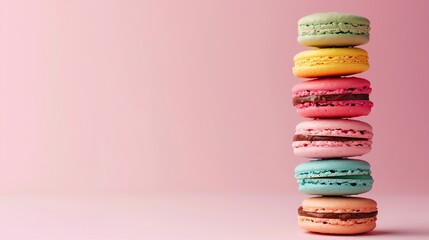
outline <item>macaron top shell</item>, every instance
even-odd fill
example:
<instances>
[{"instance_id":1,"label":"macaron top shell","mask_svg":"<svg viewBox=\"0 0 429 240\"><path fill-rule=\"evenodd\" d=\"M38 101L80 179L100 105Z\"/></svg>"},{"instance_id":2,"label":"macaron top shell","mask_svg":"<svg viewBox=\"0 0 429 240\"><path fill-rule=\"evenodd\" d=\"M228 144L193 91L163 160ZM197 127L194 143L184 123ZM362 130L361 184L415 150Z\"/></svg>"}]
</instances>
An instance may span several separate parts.
<instances>
[{"instance_id":1,"label":"macaron top shell","mask_svg":"<svg viewBox=\"0 0 429 240\"><path fill-rule=\"evenodd\" d=\"M360 16L354 15L349 13L329 12L324 12L322 13L316 13L303 17L298 21L298 25L319 23L318 24L324 23L341 22L348 22L353 24L368 25L370 24L370 22L367 18Z\"/></svg>"},{"instance_id":2,"label":"macaron top shell","mask_svg":"<svg viewBox=\"0 0 429 240\"><path fill-rule=\"evenodd\" d=\"M328 177L349 176L366 175L370 175L371 172L369 163L365 161L353 159L324 159L322 160L314 160L302 163L295 168L295 177L298 179L311 178Z\"/></svg>"},{"instance_id":3,"label":"macaron top shell","mask_svg":"<svg viewBox=\"0 0 429 240\"><path fill-rule=\"evenodd\" d=\"M371 199L366 198L354 197L346 197L348 198L340 197L311 197L313 198L308 198L303 201L301 207L302 205L303 210L307 211L318 212L325 212L340 213L347 212L351 213L358 212L370 212L377 211L377 202Z\"/></svg>"},{"instance_id":4,"label":"macaron top shell","mask_svg":"<svg viewBox=\"0 0 429 240\"><path fill-rule=\"evenodd\" d=\"M294 95L302 91L310 92L310 91L333 90L337 90L336 94L340 93L360 91L360 93L371 93L370 82L365 79L357 77L343 77L341 78L330 78L314 79L302 82L299 83L293 86L292 91Z\"/></svg>"}]
</instances>

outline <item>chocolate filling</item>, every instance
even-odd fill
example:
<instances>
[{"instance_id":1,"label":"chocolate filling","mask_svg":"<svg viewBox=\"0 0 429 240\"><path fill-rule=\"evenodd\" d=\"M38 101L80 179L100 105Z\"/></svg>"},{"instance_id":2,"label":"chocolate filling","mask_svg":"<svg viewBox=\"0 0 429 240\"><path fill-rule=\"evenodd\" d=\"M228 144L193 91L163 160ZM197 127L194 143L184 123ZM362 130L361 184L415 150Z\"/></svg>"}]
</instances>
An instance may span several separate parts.
<instances>
[{"instance_id":1,"label":"chocolate filling","mask_svg":"<svg viewBox=\"0 0 429 240\"><path fill-rule=\"evenodd\" d=\"M345 221L349 219L353 219L370 218L377 216L378 211L370 212L349 213L330 213L310 212L304 211L302 207L299 207L298 211L298 215L301 216L309 217L322 218L335 219L339 219L343 221Z\"/></svg>"},{"instance_id":2,"label":"chocolate filling","mask_svg":"<svg viewBox=\"0 0 429 240\"><path fill-rule=\"evenodd\" d=\"M361 138L347 137L329 136L322 136L308 135L304 135L298 134L293 136L293 141L338 141L342 142L349 141L368 141L368 139L366 138Z\"/></svg>"},{"instance_id":3,"label":"chocolate filling","mask_svg":"<svg viewBox=\"0 0 429 240\"><path fill-rule=\"evenodd\" d=\"M313 95L301 97L294 97L293 100L293 104L294 106L308 102L325 102L330 101L351 100L369 100L369 94L357 94L345 93L347 94L342 94L322 95Z\"/></svg>"}]
</instances>

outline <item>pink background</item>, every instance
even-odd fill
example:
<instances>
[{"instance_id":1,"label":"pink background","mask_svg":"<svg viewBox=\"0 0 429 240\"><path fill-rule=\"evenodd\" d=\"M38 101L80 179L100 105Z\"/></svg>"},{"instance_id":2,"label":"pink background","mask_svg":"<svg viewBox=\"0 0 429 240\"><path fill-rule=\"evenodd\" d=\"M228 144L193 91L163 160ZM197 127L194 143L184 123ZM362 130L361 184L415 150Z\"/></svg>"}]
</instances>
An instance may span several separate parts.
<instances>
[{"instance_id":1,"label":"pink background","mask_svg":"<svg viewBox=\"0 0 429 240\"><path fill-rule=\"evenodd\" d=\"M0 0L0 213L0 239L11 240L120 240L176 240L331 239L329 237L306 233L296 226L296 210L306 195L299 193L293 174L296 165L307 160L292 155L291 141L295 125L304 119L296 114L291 104L291 87L300 80L292 76L293 55L305 49L296 42L298 18L315 12L332 11L351 12L368 17L372 24L371 42L363 47L369 52L371 69L360 75L372 81L374 91L370 98L376 103L371 116L360 119L373 125L375 132L373 152L361 158L372 164L375 181L373 191L362 195L377 200L380 209L377 229L365 237L369 239L429 239L427 217L429 213L428 160L424 151L428 148L429 122L427 91L429 84L426 72L429 53L429 1L361 1L212 0L154 0L150 1L128 0Z\"/></svg>"},{"instance_id":2,"label":"pink background","mask_svg":"<svg viewBox=\"0 0 429 240\"><path fill-rule=\"evenodd\" d=\"M374 150L361 158L372 163L376 183L372 194L391 193L429 193L429 188L423 184L428 180L428 160L424 150L428 148L429 123L427 92L429 85L426 72L429 52L429 36L427 32L429 1L217 1L165 0L157 1L91 0L57 1L3 0L1 6L0 167L0 193L85 193L297 193L297 188L293 173L294 166L306 160L292 155L291 140L295 125L304 119L297 116L291 104L291 87L300 80L293 77L291 71L293 55L305 49L296 42L297 19L312 12L332 11L351 12L368 17L372 23L371 42L363 46L370 54L371 70L361 75L372 81L374 91L371 97L376 104L370 117L360 118L372 124L375 130Z\"/></svg>"}]
</instances>

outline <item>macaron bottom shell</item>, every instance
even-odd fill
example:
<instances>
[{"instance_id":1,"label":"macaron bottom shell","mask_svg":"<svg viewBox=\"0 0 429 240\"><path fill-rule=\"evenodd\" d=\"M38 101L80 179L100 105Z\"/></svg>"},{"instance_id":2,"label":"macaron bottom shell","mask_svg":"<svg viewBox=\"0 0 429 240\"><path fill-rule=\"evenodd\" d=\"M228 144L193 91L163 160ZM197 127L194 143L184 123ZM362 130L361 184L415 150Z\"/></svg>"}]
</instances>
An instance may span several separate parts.
<instances>
[{"instance_id":1,"label":"macaron bottom shell","mask_svg":"<svg viewBox=\"0 0 429 240\"><path fill-rule=\"evenodd\" d=\"M293 144L294 148L293 150L295 155L302 157L309 158L343 158L348 157L361 156L371 151L371 146L353 146L348 143L344 143L338 142L338 144L342 144L344 146L327 146L323 147L319 146L312 146L309 141L307 146L297 147L295 141ZM297 144L303 144L302 142ZM360 145L359 143L354 145Z\"/></svg>"},{"instance_id":2,"label":"macaron bottom shell","mask_svg":"<svg viewBox=\"0 0 429 240\"><path fill-rule=\"evenodd\" d=\"M299 36L297 40L301 45L313 47L321 47L319 48L328 47L347 47L360 45L365 44L369 42L369 35L363 35L341 34L324 34L322 35L313 35Z\"/></svg>"},{"instance_id":3,"label":"macaron bottom shell","mask_svg":"<svg viewBox=\"0 0 429 240\"><path fill-rule=\"evenodd\" d=\"M356 219L352 219L345 221L340 220L336 219L324 219L304 217L298 216L298 225L303 229L307 231L325 234L338 234L338 235L342 234L346 235L359 234L366 233L372 231L376 226L376 218Z\"/></svg>"},{"instance_id":4,"label":"macaron bottom shell","mask_svg":"<svg viewBox=\"0 0 429 240\"><path fill-rule=\"evenodd\" d=\"M350 195L355 195L364 193L369 191L372 189L373 181L372 177L368 175L361 175L357 176L339 176L335 177L319 178L311 178L298 180L299 187L299 191L311 195L335 196Z\"/></svg>"},{"instance_id":5,"label":"macaron bottom shell","mask_svg":"<svg viewBox=\"0 0 429 240\"><path fill-rule=\"evenodd\" d=\"M312 66L297 66L293 67L293 72L296 77L305 78L333 77L340 76L347 76L355 74L361 73L369 69L369 65L366 63L356 63L352 64L331 64Z\"/></svg>"},{"instance_id":6,"label":"macaron bottom shell","mask_svg":"<svg viewBox=\"0 0 429 240\"><path fill-rule=\"evenodd\" d=\"M295 109L300 116L308 118L349 118L363 116L367 116L371 112L372 104L360 104L360 102L344 104L333 103L328 106L307 106Z\"/></svg>"}]
</instances>

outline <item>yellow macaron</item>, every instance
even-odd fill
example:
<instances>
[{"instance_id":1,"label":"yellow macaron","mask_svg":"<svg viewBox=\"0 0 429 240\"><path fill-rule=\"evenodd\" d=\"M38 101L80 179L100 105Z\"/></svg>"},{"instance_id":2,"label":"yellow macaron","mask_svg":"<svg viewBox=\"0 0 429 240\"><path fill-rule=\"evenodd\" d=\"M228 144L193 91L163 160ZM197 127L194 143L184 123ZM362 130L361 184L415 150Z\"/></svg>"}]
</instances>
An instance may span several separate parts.
<instances>
[{"instance_id":1,"label":"yellow macaron","mask_svg":"<svg viewBox=\"0 0 429 240\"><path fill-rule=\"evenodd\" d=\"M314 49L301 52L295 55L294 59L295 65L293 68L293 72L296 77L307 78L325 77L334 76L342 76L355 74L363 72L369 68L368 55L365 50L358 48L323 48L321 49Z\"/></svg>"}]
</instances>

